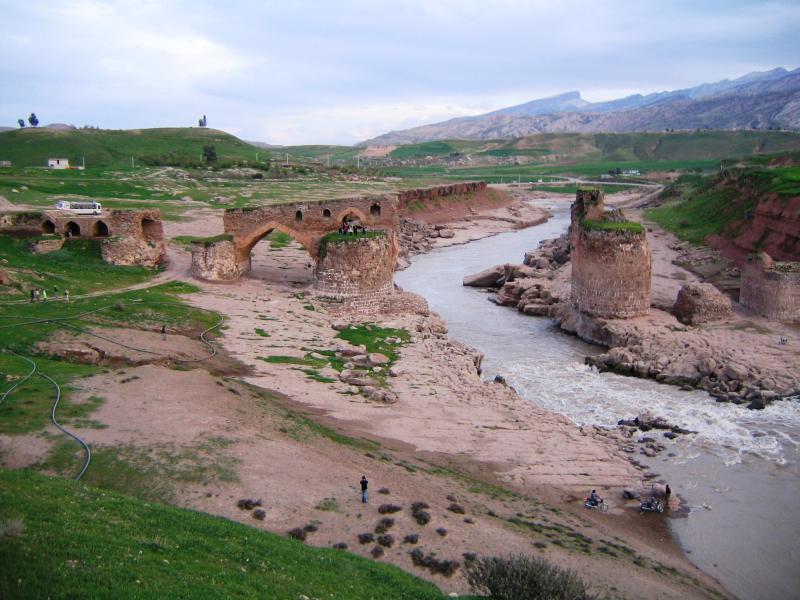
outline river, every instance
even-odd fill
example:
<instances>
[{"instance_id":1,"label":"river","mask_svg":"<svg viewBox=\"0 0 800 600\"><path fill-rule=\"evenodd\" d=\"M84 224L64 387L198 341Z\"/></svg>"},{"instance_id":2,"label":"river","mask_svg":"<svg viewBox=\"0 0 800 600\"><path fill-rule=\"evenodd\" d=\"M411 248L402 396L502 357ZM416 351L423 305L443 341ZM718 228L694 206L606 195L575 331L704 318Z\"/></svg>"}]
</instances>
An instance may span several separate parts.
<instances>
[{"instance_id":1,"label":"river","mask_svg":"<svg viewBox=\"0 0 800 600\"><path fill-rule=\"evenodd\" d=\"M800 517L792 511L800 499L800 401L780 401L761 411L751 411L739 405L717 403L703 391L687 392L651 381L605 373L583 365L585 356L603 351L559 330L548 319L525 316L510 308L492 305L483 291L462 286L463 277L497 264L522 261L525 252L536 248L539 241L561 235L569 224L569 207L567 202L539 202L551 210L553 217L545 224L480 240L466 245L443 248L414 258L410 267L396 276L396 282L406 290L421 294L447 322L451 336L484 352L484 377L491 378L500 373L526 399L567 416L577 424L615 425L620 418L631 418L646 410L697 433L663 441L669 446L658 458L646 460L650 468L668 480L688 510L670 518L671 529L690 560L744 600L800 599Z\"/></svg>"}]
</instances>

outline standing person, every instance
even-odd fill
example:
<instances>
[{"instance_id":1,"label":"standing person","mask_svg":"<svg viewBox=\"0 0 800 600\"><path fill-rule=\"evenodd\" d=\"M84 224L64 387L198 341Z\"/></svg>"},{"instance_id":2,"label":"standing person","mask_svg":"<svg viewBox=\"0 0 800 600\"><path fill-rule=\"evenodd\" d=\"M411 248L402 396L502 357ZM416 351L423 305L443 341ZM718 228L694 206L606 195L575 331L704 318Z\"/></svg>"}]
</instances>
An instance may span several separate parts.
<instances>
[{"instance_id":1,"label":"standing person","mask_svg":"<svg viewBox=\"0 0 800 600\"><path fill-rule=\"evenodd\" d=\"M67 289L65 289L64 294L64 298L66 302L69 302L69 290Z\"/></svg>"},{"instance_id":2,"label":"standing person","mask_svg":"<svg viewBox=\"0 0 800 600\"><path fill-rule=\"evenodd\" d=\"M34 301L37 302L40 300L39 289L34 289L33 292Z\"/></svg>"},{"instance_id":3,"label":"standing person","mask_svg":"<svg viewBox=\"0 0 800 600\"><path fill-rule=\"evenodd\" d=\"M166 332L166 325L164 324L162 324L161 331L162 340L166 340L167 339Z\"/></svg>"},{"instance_id":4,"label":"standing person","mask_svg":"<svg viewBox=\"0 0 800 600\"><path fill-rule=\"evenodd\" d=\"M53 293L54 299L57 299L58 297L58 288L55 284L53 287Z\"/></svg>"},{"instance_id":5,"label":"standing person","mask_svg":"<svg viewBox=\"0 0 800 600\"><path fill-rule=\"evenodd\" d=\"M43 288L41 291L41 297L43 302L46 302L47 300L47 294L46 289Z\"/></svg>"},{"instance_id":6,"label":"standing person","mask_svg":"<svg viewBox=\"0 0 800 600\"><path fill-rule=\"evenodd\" d=\"M365 476L362 476L360 483L361 487L361 499L362 503L367 503L368 499L368 481Z\"/></svg>"},{"instance_id":7,"label":"standing person","mask_svg":"<svg viewBox=\"0 0 800 600\"><path fill-rule=\"evenodd\" d=\"M31 287L30 294L30 301L32 304L35 300L35 290L32 288Z\"/></svg>"}]
</instances>

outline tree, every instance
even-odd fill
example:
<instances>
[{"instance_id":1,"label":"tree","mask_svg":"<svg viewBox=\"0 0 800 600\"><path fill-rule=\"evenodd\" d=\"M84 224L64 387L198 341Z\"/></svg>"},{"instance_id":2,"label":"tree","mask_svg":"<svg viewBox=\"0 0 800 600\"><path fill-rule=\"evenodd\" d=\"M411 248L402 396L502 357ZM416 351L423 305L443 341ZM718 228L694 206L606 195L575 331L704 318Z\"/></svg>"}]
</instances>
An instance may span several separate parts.
<instances>
[{"instance_id":1,"label":"tree","mask_svg":"<svg viewBox=\"0 0 800 600\"><path fill-rule=\"evenodd\" d=\"M39 121L36 115L32 112L29 117L28 121L32 127L37 127L39 123Z\"/></svg>"},{"instance_id":2,"label":"tree","mask_svg":"<svg viewBox=\"0 0 800 600\"><path fill-rule=\"evenodd\" d=\"M20 128L24 128L25 126L25 121L22 119L18 119L18 123Z\"/></svg>"},{"instance_id":3,"label":"tree","mask_svg":"<svg viewBox=\"0 0 800 600\"><path fill-rule=\"evenodd\" d=\"M214 145L203 145L203 156L206 162L210 163L212 162L216 162L217 158L216 150Z\"/></svg>"}]
</instances>

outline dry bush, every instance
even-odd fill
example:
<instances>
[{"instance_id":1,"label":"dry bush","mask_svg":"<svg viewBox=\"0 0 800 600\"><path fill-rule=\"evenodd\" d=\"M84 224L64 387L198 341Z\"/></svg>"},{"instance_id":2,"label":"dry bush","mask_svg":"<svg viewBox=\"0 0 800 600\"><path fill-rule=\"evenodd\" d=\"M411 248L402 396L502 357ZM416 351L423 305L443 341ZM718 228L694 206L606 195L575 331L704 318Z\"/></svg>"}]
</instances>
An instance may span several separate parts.
<instances>
[{"instance_id":1,"label":"dry bush","mask_svg":"<svg viewBox=\"0 0 800 600\"><path fill-rule=\"evenodd\" d=\"M574 571L562 569L550 564L543 559L522 555L516 555L509 557L489 557L476 559L467 570L467 578L473 590L479 593L488 595L495 600L515 600L522 598L557 600L595 600L595 596L589 594L587 584L580 579Z\"/></svg>"}]
</instances>

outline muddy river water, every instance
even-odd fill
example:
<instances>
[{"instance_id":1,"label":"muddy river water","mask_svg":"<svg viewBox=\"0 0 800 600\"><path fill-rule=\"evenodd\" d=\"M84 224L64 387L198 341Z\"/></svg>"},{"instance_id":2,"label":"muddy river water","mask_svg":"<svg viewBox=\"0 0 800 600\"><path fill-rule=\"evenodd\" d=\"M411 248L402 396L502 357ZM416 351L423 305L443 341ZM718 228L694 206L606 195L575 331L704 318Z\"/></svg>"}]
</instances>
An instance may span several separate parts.
<instances>
[{"instance_id":1,"label":"muddy river water","mask_svg":"<svg viewBox=\"0 0 800 600\"><path fill-rule=\"evenodd\" d=\"M537 247L539 240L556 237L567 229L569 218L568 202L544 203L554 214L547 223L525 230L503 234L464 245L440 249L416 258L408 269L396 275L399 286L425 296L431 308L446 320L451 336L485 352L484 377L502 373L524 398L567 416L577 424L613 426L620 418L632 418L646 409L698 434L677 437L658 458L645 460L651 470L668 480L688 510L669 518L672 530L689 558L742 599L763 600L800 598L800 400L780 401L762 411L751 411L741 406L717 403L703 391L687 392L652 381L601 373L584 365L584 356L603 351L561 331L547 319L524 316L513 309L490 304L484 291L461 286L463 277L497 264L522 261L525 252Z\"/></svg>"}]
</instances>

